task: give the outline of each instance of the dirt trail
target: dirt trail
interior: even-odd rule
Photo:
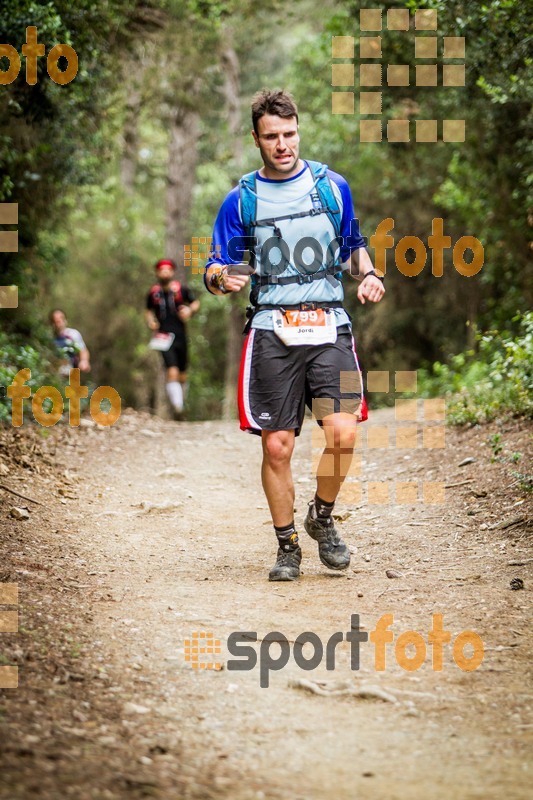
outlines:
[[[312,422],[307,420],[295,454],[297,520],[304,553],[300,582],[267,583],[276,545],[259,479],[260,442],[238,431],[237,423],[170,423],[131,413],[110,429],[64,430],[48,443],[67,470],[67,491],[36,473],[17,484],[48,506],[31,508],[32,522],[8,522],[19,559],[0,579],[24,583],[40,572],[27,566],[29,525],[37,523],[34,544],[53,575],[30,583],[43,617],[54,621],[50,597],[66,601],[80,657],[79,677],[47,675],[45,659],[20,664],[21,688],[0,692],[0,729],[15,731],[3,752],[4,798],[46,797],[109,798],[131,797],[320,800],[376,799],[525,798],[532,783],[527,760],[531,752],[530,611],[531,564],[508,565],[532,557],[523,521],[503,530],[490,528],[500,520],[526,514],[523,492],[491,458],[486,431],[447,431],[446,450],[363,449],[362,481],[441,481],[451,484],[444,504],[355,504],[348,494],[337,506],[343,536],[354,552],[348,573],[331,573],[319,563],[315,543],[303,532],[303,512],[314,491],[311,474]],[[443,671],[432,671],[430,646],[423,667],[411,673],[397,665],[394,643],[386,645],[386,670],[376,672],[372,642],[362,643],[360,670],[351,670],[349,643],[337,644],[335,670],[304,671],[294,662],[292,643],[301,632],[314,631],[325,645],[333,633],[350,631],[351,614],[360,614],[361,629],[371,632],[380,616],[392,613],[394,638],[406,631],[418,631],[426,641],[433,613],[441,613],[453,640],[463,629],[477,632],[486,646],[483,664],[471,673],[454,664],[451,645],[445,645]],[[203,630],[221,640],[221,662],[228,664],[227,637],[234,631],[257,632],[258,640],[277,630],[291,642],[291,658],[283,669],[270,673],[269,688],[261,688],[259,665],[251,671],[195,670],[185,659],[185,640]],[[346,695],[326,697],[292,685],[298,679],[377,686],[397,702]],[[502,435],[516,451],[526,436],[525,426],[514,423]],[[394,426],[392,411],[373,412],[372,426]],[[523,578],[526,589],[512,592],[508,583],[515,577]],[[31,600],[20,601],[31,629]],[[24,649],[25,631],[8,642]],[[60,599],[52,583],[58,575],[64,589]],[[477,460],[463,468],[457,465],[468,455]],[[2,498],[3,518],[13,499]],[[396,570],[402,577],[388,578],[385,570]]]

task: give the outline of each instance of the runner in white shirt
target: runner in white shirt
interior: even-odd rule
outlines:
[[[68,378],[70,373],[70,368],[78,368],[83,372],[89,372],[91,368],[90,365],[90,354],[80,332],[76,329],[67,327],[67,321],[65,313],[60,309],[54,309],[50,314],[50,321],[52,325],[54,334],[54,343],[63,357],[63,362],[60,366],[59,371],[62,376]]]

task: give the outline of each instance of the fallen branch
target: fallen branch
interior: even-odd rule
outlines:
[[[352,696],[364,699],[377,699],[386,702],[397,703],[396,697],[376,686],[366,686],[356,687],[350,681],[340,682],[333,682],[329,684],[325,682],[315,682],[302,678],[298,679],[289,680],[288,685],[292,688],[303,689],[324,697],[339,696]]]
[[[511,517],[489,526],[489,530],[503,530],[523,522],[527,519],[522,515],[517,516]]]
[[[16,491],[11,489],[3,484],[0,484],[0,489],[3,489],[8,492],[20,498],[38,505],[43,505],[43,504],[30,497],[24,495]]]
[[[381,592],[374,598],[376,600],[386,593],[388,593],[392,591],[411,591],[412,587],[395,587],[391,586],[386,588]],[[413,573],[408,573],[411,574]]]
[[[448,484],[445,484],[444,488],[446,489],[464,485],[469,484],[475,481],[475,479],[470,479],[459,482],[452,483]]]
[[[398,694],[416,697],[422,697],[435,700],[449,699],[447,698],[442,698],[435,694],[423,691],[407,690],[394,689],[395,693]]]

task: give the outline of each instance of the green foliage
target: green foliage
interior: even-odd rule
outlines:
[[[501,416],[533,416],[533,311],[522,315],[516,315],[512,320],[518,329],[515,334],[493,330],[475,335],[479,350],[451,356],[448,364],[438,362],[434,363],[431,370],[418,370],[419,386],[422,396],[444,396],[448,399],[447,418],[453,424],[460,424],[485,422]],[[493,434],[490,443],[495,456],[501,451],[500,434]]]
[[[45,338],[43,323],[52,300],[64,306],[73,326],[81,328],[91,351],[96,382],[115,386],[126,405],[138,403],[139,389],[152,379],[159,355],[147,350],[148,334],[142,317],[145,295],[153,278],[150,265],[163,254],[168,120],[172,108],[199,109],[198,164],[192,207],[183,209],[191,235],[209,236],[219,204],[240,173],[258,166],[258,153],[249,136],[249,97],[260,85],[288,87],[300,106],[301,157],[319,159],[348,178],[364,234],[369,238],[382,218],[393,217],[395,241],[408,234],[427,242],[433,217],[443,217],[452,242],[467,233],[482,240],[486,261],[480,274],[467,280],[453,269],[451,250],[445,251],[444,278],[432,277],[429,263],[416,279],[399,275],[389,254],[385,301],[376,307],[357,303],[354,284],[346,280],[347,307],[353,316],[358,347],[365,369],[414,369],[435,362],[421,383],[430,394],[455,394],[455,421],[484,420],[503,413],[531,413],[531,341],[527,332],[528,316],[521,318],[519,331],[505,331],[511,316],[532,306],[527,209],[531,207],[531,66],[528,4],[515,0],[404,2],[412,14],[421,6],[439,10],[439,48],[444,35],[466,36],[467,83],[463,89],[407,87],[383,90],[383,120],[404,116],[427,119],[466,118],[467,136],[465,143],[360,144],[358,115],[331,115],[331,35],[358,35],[359,9],[376,7],[375,0],[303,1],[288,8],[276,0],[258,4],[233,0],[77,0],[3,0],[0,40],[21,49],[27,25],[35,25],[47,51],[58,42],[70,43],[79,54],[79,73],[71,84],[60,88],[48,78],[45,59],[39,59],[38,85],[27,87],[23,74],[10,86],[0,87],[0,202],[19,202],[19,254],[0,254],[0,284],[18,284],[21,303],[16,311],[1,310],[0,322],[14,336],[0,340],[2,369],[17,363],[13,349],[30,342],[38,353]],[[192,276],[192,284],[203,305],[188,327],[191,345],[190,407],[193,418],[218,415],[223,392],[225,343],[229,304],[204,292],[201,278]],[[236,165],[229,137],[221,52],[230,43],[240,57],[242,104],[242,162]],[[133,194],[124,193],[118,177],[126,103],[139,82],[141,94],[137,172]],[[413,31],[383,33],[383,63],[414,65]],[[402,4],[385,0],[382,11]],[[483,337],[473,335],[477,328],[489,330]]]
[[[496,456],[497,456],[502,452],[503,446],[501,442],[501,438],[502,438],[500,433],[497,433],[489,435],[488,442],[492,450],[493,456],[492,460],[494,461]]]
[[[508,467],[519,463],[523,455],[521,452],[510,452],[505,449],[505,443],[501,433],[495,433],[488,436],[488,443],[492,451],[491,462],[498,462]],[[522,492],[529,493],[533,492],[533,475],[530,473],[526,473],[513,469],[508,469],[509,473],[514,479],[514,485],[518,485]]]
[[[143,318],[147,292],[155,281],[153,265],[161,256],[161,243],[164,239],[160,183],[158,178],[143,183],[143,191],[129,196],[125,195],[116,176],[110,174],[102,186],[85,190],[70,217],[72,232],[64,241],[71,265],[53,292],[54,302],[65,309],[70,323],[81,331],[91,353],[92,377],[96,384],[112,385],[120,395],[124,406],[145,406],[153,393],[158,372],[162,369],[160,354],[149,349],[150,334]],[[201,302],[200,312],[188,324],[190,364],[189,377],[188,416],[192,419],[212,418],[220,415],[224,381],[224,358],[228,305],[205,291],[202,276],[192,276],[187,282]],[[208,186],[206,192],[198,191],[198,227],[193,228],[196,236],[208,235],[216,208]],[[149,162],[156,163],[161,157],[165,141],[157,142],[157,132],[149,125],[145,133],[152,146]],[[209,222],[204,218],[206,205],[209,209]]]
[[[151,212],[151,196],[146,194],[135,195],[132,200],[124,196],[117,178],[110,174],[100,187],[96,186],[79,194],[76,208],[70,212],[71,234],[64,240],[69,256],[68,268],[53,292],[54,303],[65,309],[70,325],[80,329],[91,353],[92,377],[98,385],[111,385],[121,395],[123,406],[135,405],[137,388],[143,379],[143,369],[151,354],[147,347],[149,337],[143,318],[145,296],[154,280],[152,266],[159,256],[159,243],[162,237],[161,222]]]
[[[138,0],[111,0],[105,3],[96,3],[92,0],[40,0],[4,0],[0,17],[0,42],[11,44],[19,53],[26,40],[26,26],[36,26],[38,42],[44,45],[46,54],[57,43],[67,43],[75,49],[79,60],[78,75],[66,86],[57,85],[48,76],[45,57],[37,58],[37,84],[27,85],[24,56],[19,77],[11,84],[0,87],[0,202],[16,202],[19,206],[19,253],[0,255],[1,283],[17,284],[19,288],[19,307],[16,314],[3,314],[2,322],[8,330],[32,336],[40,323],[39,314],[35,314],[34,294],[41,292],[47,294],[51,283],[59,271],[61,253],[55,253],[50,231],[60,234],[72,199],[71,191],[100,179],[102,168],[111,151],[111,114],[116,88],[122,78],[121,61],[134,36],[134,25],[146,4]]]
[[[533,477],[531,473],[525,473],[515,470],[511,470],[511,474],[515,479],[516,484],[519,486],[520,490],[526,493],[530,493],[533,492]]]
[[[477,237],[485,247],[485,263],[478,279],[477,321],[484,327],[503,327],[516,310],[525,311],[532,306],[533,274],[529,257],[530,222],[527,215],[531,204],[531,166],[533,155],[533,84],[531,80],[531,7],[519,0],[487,0],[481,3],[465,3],[461,0],[435,0],[429,3],[410,3],[413,8],[423,5],[438,9],[440,27],[466,39],[466,86],[452,93],[431,92],[431,100],[439,117],[466,118],[467,139],[464,143],[455,147],[443,181],[434,196],[434,202],[450,214],[463,231]]]
[[[203,287],[197,286],[196,293],[201,303],[200,310],[188,326],[190,360],[191,364],[188,374],[190,389],[187,403],[188,407],[188,419],[195,420],[216,418],[221,416],[224,391],[225,365],[224,359],[229,311],[229,304],[222,298],[211,295],[204,291]]]
[[[530,8],[518,0],[489,0],[480,4],[438,0],[382,3],[384,23],[387,9],[405,6],[412,12],[409,32],[382,30],[382,64],[408,64],[411,78],[409,87],[383,87],[383,128],[393,118],[410,118],[411,142],[360,144],[357,108],[359,9],[377,7],[373,0],[339,2],[334,13],[315,40],[298,47],[287,69],[288,82],[302,109],[301,123],[302,153],[326,162],[349,180],[363,234],[370,238],[380,220],[393,217],[395,242],[407,234],[427,242],[433,217],[444,218],[445,233],[454,242],[468,234],[480,240],[484,248],[484,267],[475,277],[465,278],[454,270],[451,248],[444,251],[444,274],[441,279],[431,276],[429,251],[425,269],[415,279],[400,275],[389,252],[385,300],[376,307],[360,306],[348,281],[346,286],[347,304],[352,315],[364,366],[368,369],[418,369],[422,362],[445,361],[448,354],[473,348],[475,327],[504,329],[516,310],[523,312],[532,306],[533,275],[530,261],[528,211],[531,207],[532,107]],[[445,35],[466,37],[466,87],[420,87],[415,85],[414,12],[421,7],[437,9],[439,59]],[[355,36],[355,78],[356,114],[331,115],[331,36]],[[466,141],[462,143],[417,143],[414,139],[415,119],[466,119]]]
[[[31,376],[27,383],[31,389],[32,394],[43,385],[52,385],[58,388],[58,381],[53,371],[52,358],[52,353],[44,347],[38,348],[8,336],[5,332],[0,331],[0,423],[11,423],[11,401],[6,394],[7,386],[11,384],[16,374],[22,369],[29,368],[31,372]],[[31,403],[31,399],[24,401],[27,408]]]

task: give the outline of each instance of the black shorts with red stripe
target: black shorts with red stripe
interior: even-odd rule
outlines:
[[[354,414],[360,422],[367,419],[367,409],[363,391],[362,378],[350,326],[344,325],[338,328],[337,342],[320,345],[286,346],[273,331],[252,328],[245,339],[242,354],[239,379],[238,400],[241,430],[259,434],[264,430],[294,430],[298,436],[303,422],[306,404],[311,410],[320,425],[324,417],[334,413],[345,412]]]

